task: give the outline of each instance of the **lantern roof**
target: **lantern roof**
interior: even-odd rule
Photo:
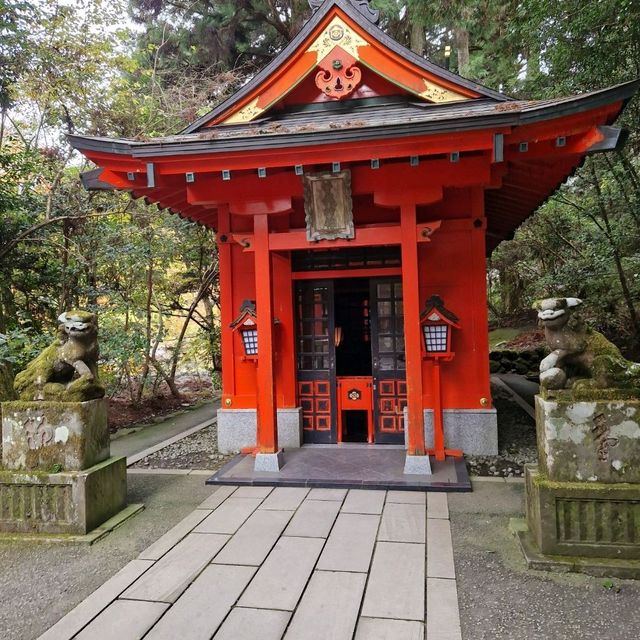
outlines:
[[[229,325],[232,330],[244,326],[250,325],[255,327],[257,324],[257,319],[256,302],[253,300],[244,300],[241,305],[239,316]],[[248,319],[251,322],[247,322]]]
[[[459,318],[452,312],[445,307],[443,299],[437,295],[433,295],[425,302],[425,308],[421,314],[420,318],[422,322],[428,321],[435,322],[442,322],[459,329]]]

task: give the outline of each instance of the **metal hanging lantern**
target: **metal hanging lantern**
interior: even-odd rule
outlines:
[[[241,306],[239,315],[229,327],[240,334],[246,359],[257,359],[258,355],[258,325],[255,301],[249,300],[244,300]]]
[[[440,296],[435,295],[428,299],[420,318],[423,340],[424,356],[449,360],[455,355],[452,349],[452,328],[460,328],[458,317],[452,312],[445,308],[443,300]]]

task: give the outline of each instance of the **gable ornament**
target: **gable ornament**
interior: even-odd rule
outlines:
[[[380,16],[380,12],[371,8],[369,4],[368,0],[347,0],[352,5],[364,16],[372,23],[377,24]],[[326,0],[309,0],[309,4],[314,13],[320,9]]]

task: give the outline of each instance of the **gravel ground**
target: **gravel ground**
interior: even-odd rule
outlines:
[[[132,467],[136,468],[151,469],[157,468],[170,469],[197,469],[216,470],[232,459],[234,455],[225,455],[218,452],[217,447],[217,426],[215,423],[198,432],[162,449],[157,452],[142,459]]]
[[[105,538],[92,546],[76,544],[55,544],[0,541],[0,591],[2,603],[0,610],[0,640],[33,640],[74,607],[169,529],[190,513],[215,490],[206,486],[202,476],[128,475],[128,503],[145,503],[145,510],[131,518]]]
[[[524,477],[524,464],[537,462],[537,455],[535,421],[511,399],[510,395],[503,389],[494,385],[492,389],[493,402],[497,410],[499,456],[465,456],[469,473],[473,475],[484,476],[509,477]]]
[[[523,514],[523,487],[520,483],[475,482],[473,493],[448,495],[451,518],[463,637],[468,640],[637,640],[640,636],[640,581],[613,580],[614,588],[605,588],[603,579],[577,574],[557,574],[527,569],[516,538],[507,531],[509,518]]]

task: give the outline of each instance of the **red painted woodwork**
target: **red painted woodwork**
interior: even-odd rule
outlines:
[[[542,104],[517,125],[487,124],[485,118],[469,118],[463,105],[453,105],[449,116],[445,104],[423,106],[442,116],[443,128],[435,132],[384,138],[355,121],[367,121],[367,109],[359,110],[356,98],[411,95],[418,102],[433,99],[476,98],[481,96],[448,76],[429,73],[385,46],[336,6],[265,81],[202,127],[211,127],[248,107],[242,119],[264,117],[267,111],[332,100],[347,94],[354,109],[354,122],[325,138],[328,125],[307,120],[303,131],[261,130],[257,123],[249,144],[231,152],[222,136],[233,137],[235,129],[224,128],[158,140],[163,154],[154,157],[146,144],[104,146],[97,152],[93,143],[82,153],[103,169],[100,180],[217,231],[220,272],[220,318],[222,329],[223,409],[257,408],[257,451],[277,452],[277,408],[302,407],[305,438],[318,443],[340,440],[337,406],[345,408],[343,381],[337,385],[342,400],[336,401],[334,280],[370,278],[372,311],[375,285],[391,282],[393,294],[384,300],[402,320],[404,369],[399,363],[401,335],[396,324],[384,338],[395,348],[393,370],[381,371],[372,354],[372,377],[365,377],[362,402],[370,411],[368,440],[402,442],[406,429],[409,455],[461,455],[443,440],[441,409],[491,409],[485,269],[485,253],[510,234],[569,175],[603,134],[596,127],[613,122],[624,105],[619,101],[590,108],[577,107],[570,101],[551,116]],[[351,171],[355,239],[309,243],[306,236],[302,178],[293,168],[301,164],[305,173],[328,170],[334,162]],[[400,246],[402,266],[375,266],[292,273],[292,251]],[[454,335],[456,358],[442,367],[423,358],[419,315],[425,300],[437,293],[459,317],[461,329]],[[256,300],[259,333],[257,361],[246,361],[240,337],[228,329],[243,300]],[[316,50],[311,46],[337,15],[356,36],[332,52],[324,42]],[[435,448],[425,450],[423,409],[433,408],[437,419]],[[494,135],[504,137],[504,161],[494,162]],[[508,123],[511,102],[498,105]],[[148,187],[148,162],[153,164],[154,187]],[[336,91],[336,76],[344,86],[353,83],[348,91]],[[191,140],[195,143],[165,155],[166,151]],[[564,147],[555,145],[558,135],[567,138]],[[300,306],[312,314],[300,321]],[[378,312],[372,312],[368,318],[373,328]]]
[[[404,411],[407,405],[407,385],[406,380],[390,379],[378,381],[378,423],[377,427],[382,434],[402,434],[404,431]]]
[[[277,418],[275,392],[276,378],[274,365],[275,351],[273,301],[273,287],[271,257],[268,245],[269,223],[267,215],[261,214],[254,217],[254,230],[256,246],[255,254],[256,302],[259,324],[257,372],[257,445],[261,453],[276,453],[278,449]]]
[[[337,440],[340,444],[343,440],[343,412],[347,411],[362,410],[367,411],[367,442],[371,444],[374,440],[373,411],[373,377],[358,376],[360,377],[337,377],[337,412],[338,430]]]
[[[319,72],[315,75],[315,83],[319,90],[329,97],[339,100],[350,96],[356,89],[359,85],[362,78],[362,70],[356,65],[357,60],[337,45],[325,58],[318,63]]]
[[[402,254],[405,337],[406,376],[407,384],[407,413],[408,455],[425,455],[424,419],[422,395],[423,389],[423,381],[421,351],[421,333],[419,321],[420,310],[419,289],[420,276],[418,254],[418,245],[415,238],[416,216],[416,204],[403,204],[401,208]]]
[[[303,430],[309,432],[330,432],[332,429],[332,415],[331,386],[329,380],[307,380],[309,381],[298,381],[298,393],[303,415]]]

